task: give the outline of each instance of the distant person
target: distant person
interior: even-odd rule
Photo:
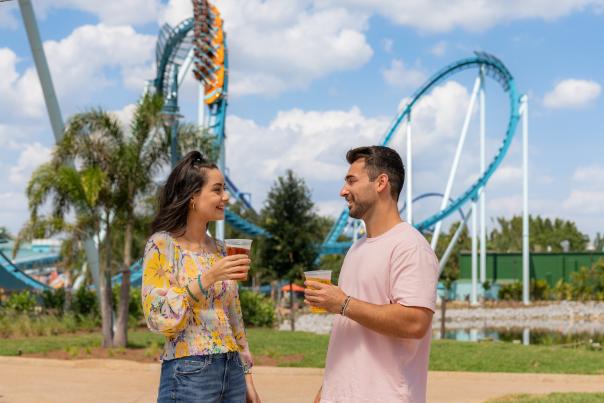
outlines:
[[[390,148],[378,146],[353,148],[345,156],[350,166],[340,195],[347,200],[350,217],[363,219],[368,234],[353,244],[343,262],[338,286],[306,281],[305,302],[339,315],[334,318],[327,355],[323,384],[314,402],[329,403],[425,402],[432,317],[434,313],[439,266],[436,256],[422,234],[400,218],[397,202],[404,182],[404,168],[400,156]]]
[[[157,402],[222,402],[227,403],[260,402],[251,377],[252,357],[249,351],[239,299],[237,281],[246,278],[250,263],[247,255],[226,256],[224,245],[206,233],[209,221],[224,220],[224,209],[228,199],[223,176],[215,164],[208,163],[199,152],[194,151],[187,154],[172,171],[161,191],[158,212],[152,224],[152,235],[146,244],[143,263],[142,302],[146,321],[150,329],[166,337],[163,354],[158,398]]]

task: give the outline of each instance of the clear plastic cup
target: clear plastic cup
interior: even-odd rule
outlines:
[[[225,239],[224,244],[225,242],[226,251],[228,256],[242,254],[249,256],[251,247],[252,241],[251,239]],[[246,272],[246,277],[241,281],[247,281],[248,277]]]
[[[325,284],[331,284],[332,270],[317,270],[313,271],[305,271],[304,273],[306,281],[314,281]],[[326,309],[311,306],[310,309],[311,313],[327,313]]]

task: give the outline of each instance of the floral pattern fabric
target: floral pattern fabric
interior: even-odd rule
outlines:
[[[142,292],[142,305],[147,324],[151,331],[165,335],[166,339],[162,359],[167,360],[189,356],[214,354],[239,351],[245,367],[252,365],[245,333],[237,285],[236,281],[218,281],[208,288],[200,299],[196,300],[188,293],[187,285],[192,281],[196,282],[198,276],[211,268],[217,260],[226,255],[224,246],[221,242],[217,242],[219,254],[204,252],[194,252],[184,249],[168,232],[159,232],[152,235],[145,246],[143,265]]]

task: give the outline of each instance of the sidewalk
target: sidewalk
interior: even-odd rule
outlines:
[[[0,403],[46,402],[155,402],[160,369],[160,365],[120,360],[60,360],[14,357],[0,357]],[[604,392],[604,376],[489,373],[445,372],[431,372],[429,376],[428,393],[428,402],[483,402],[487,399],[513,393],[543,393],[571,391],[582,392]],[[321,383],[322,369],[297,368],[254,367],[254,381],[264,403],[302,403],[311,402]]]

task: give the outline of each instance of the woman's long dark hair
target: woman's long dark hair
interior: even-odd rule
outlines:
[[[164,186],[160,189],[159,200],[159,207],[158,212],[151,225],[152,233],[164,231],[179,235],[186,227],[189,205],[192,198],[196,193],[200,191],[207,181],[207,169],[217,169],[216,164],[212,163],[205,159],[199,151],[191,151],[182,158],[170,174]]]

